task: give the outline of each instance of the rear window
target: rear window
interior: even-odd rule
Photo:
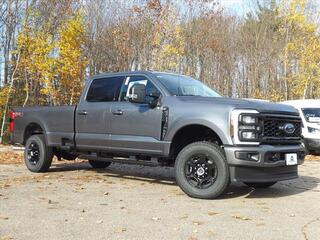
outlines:
[[[88,91],[86,100],[89,102],[105,102],[118,101],[119,94],[124,77],[120,76],[118,77],[103,78],[95,79],[93,80]]]

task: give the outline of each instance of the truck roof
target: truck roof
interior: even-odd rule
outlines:
[[[151,71],[126,71],[122,72],[107,72],[96,74],[89,77],[91,78],[102,77],[107,76],[105,77],[110,76],[118,75],[129,74],[144,74],[151,73]]]
[[[132,74],[160,74],[158,73],[169,74],[180,75],[180,74],[173,72],[156,71],[150,70],[139,70],[135,71],[131,71],[115,72],[106,72],[97,74],[89,77],[89,78],[106,77],[121,75]]]

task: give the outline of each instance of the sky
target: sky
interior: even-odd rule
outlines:
[[[230,15],[236,15],[240,17],[242,17],[253,8],[253,2],[255,2],[255,0],[218,0],[220,3],[221,7],[223,7],[227,13],[230,13]],[[0,79],[2,79],[3,71],[3,64],[1,64],[1,63],[3,60],[1,55],[0,58]],[[1,83],[0,81],[0,85],[1,87]]]
[[[232,13],[230,14],[235,14],[241,17],[242,16],[243,16],[253,8],[254,2],[255,1],[249,0],[219,0],[220,2],[221,7],[225,8],[226,11]]]

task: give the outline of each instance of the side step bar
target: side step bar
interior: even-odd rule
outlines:
[[[82,154],[78,157],[80,158],[97,161],[103,161],[119,163],[124,164],[131,164],[149,166],[155,167],[158,166],[163,166],[163,164],[159,163],[157,160],[157,158],[152,158],[150,161],[146,160],[141,160],[134,158],[127,158],[119,157],[109,158],[92,155],[88,155]]]

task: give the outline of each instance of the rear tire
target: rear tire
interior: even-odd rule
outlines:
[[[222,150],[218,145],[208,142],[197,142],[190,144],[183,148],[178,155],[175,162],[175,170],[176,182],[185,193],[191,197],[203,199],[211,199],[216,198],[224,192],[230,183],[230,177],[229,168],[224,154]]]
[[[26,140],[24,155],[25,163],[28,169],[32,172],[43,172],[47,171],[50,167],[52,162],[53,156],[53,150],[52,148],[47,146],[46,143],[44,135],[32,135]]]
[[[99,161],[93,160],[89,160],[89,164],[94,168],[98,169],[107,168],[111,163],[112,162]]]
[[[257,189],[261,188],[259,189],[261,189],[270,187],[277,183],[276,181],[274,182],[245,182],[243,183],[250,187]]]

